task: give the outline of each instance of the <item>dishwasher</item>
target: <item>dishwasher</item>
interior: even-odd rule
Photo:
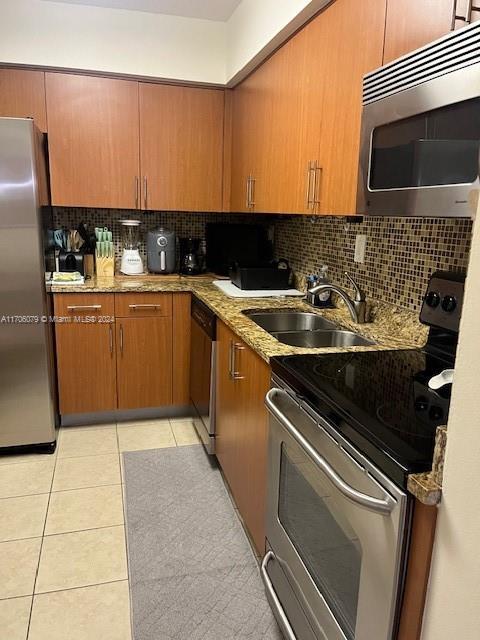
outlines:
[[[193,419],[196,430],[204,445],[207,452],[211,454],[215,454],[215,425],[216,337],[216,316],[208,307],[193,295],[191,307],[191,355],[190,378],[190,396],[193,413]]]

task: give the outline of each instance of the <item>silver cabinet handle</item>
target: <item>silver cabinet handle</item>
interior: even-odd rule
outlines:
[[[473,4],[473,0],[467,0],[466,5],[465,12],[465,16],[457,14],[458,6],[458,0],[455,0],[454,7],[452,23],[452,30],[455,30],[456,20],[459,20],[464,22],[469,25],[472,21],[472,13],[474,9]]]
[[[298,640],[292,628],[274,588],[267,571],[267,567],[271,559],[275,559],[275,555],[272,551],[268,551],[264,557],[261,564],[261,575],[267,592],[270,597],[271,602],[277,615],[277,619],[283,633],[287,640]]]
[[[308,163],[307,174],[307,191],[306,195],[307,209],[309,209],[313,207],[312,189],[312,178],[313,164],[310,160]]]
[[[314,206],[320,204],[320,200],[319,196],[321,191],[321,179],[323,175],[323,168],[319,166],[316,161],[314,164],[314,187],[313,192],[314,190],[313,202]]]
[[[128,307],[133,310],[140,309],[156,309],[161,308],[161,304],[129,304]]]
[[[274,402],[275,396],[281,396],[291,401],[290,396],[283,390],[276,388],[271,388],[267,394],[265,401],[267,408],[289,433],[316,465],[339,491],[345,497],[354,503],[373,512],[384,516],[389,515],[396,505],[396,501],[386,493],[384,499],[379,499],[360,492],[349,485],[335,470],[312,446],[308,441],[297,429],[289,419],[281,411]]]
[[[231,339],[229,346],[229,358],[228,362],[229,364],[229,368],[228,372],[231,380],[233,376],[232,370],[233,372],[233,342]]]
[[[109,327],[109,343],[110,353],[112,357],[113,355],[113,333],[112,324],[110,324]]]
[[[124,347],[124,340],[123,331],[123,327],[124,326],[120,325],[120,351],[123,355]]]
[[[98,310],[102,308],[102,305],[98,304],[93,304],[95,305],[71,305],[67,306],[68,311],[81,310]]]
[[[256,179],[252,176],[251,177],[250,199],[250,208],[253,208],[255,205],[255,191]]]
[[[465,20],[466,24],[470,24],[472,21],[473,1],[474,0],[468,0]]]
[[[236,371],[236,355],[237,351],[242,351],[246,349],[241,343],[237,343],[233,341],[231,343],[232,354],[231,367],[231,379],[235,381],[242,380],[246,377],[240,374],[240,372]]]
[[[148,183],[147,176],[144,176],[144,209],[147,210],[148,208]]]
[[[247,176],[246,181],[246,208],[249,208],[250,206],[250,176]]]
[[[137,176],[135,176],[135,208],[139,209],[139,177]]]

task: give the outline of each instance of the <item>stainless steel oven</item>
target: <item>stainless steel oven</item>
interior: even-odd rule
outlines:
[[[267,524],[267,552],[262,563],[262,573],[270,603],[287,640],[391,640],[394,636],[403,577],[409,513],[407,495],[366,459],[323,418],[308,407],[279,379],[273,378],[273,385],[265,400],[270,414]]]
[[[477,206],[479,193],[480,111],[480,23],[476,22],[366,75],[364,79],[363,108],[357,212],[375,215],[474,217]]]
[[[193,420],[197,431],[208,453],[215,454],[215,373],[216,351],[216,316],[210,309],[193,295],[191,307],[191,352],[190,375],[190,396],[194,416]]]

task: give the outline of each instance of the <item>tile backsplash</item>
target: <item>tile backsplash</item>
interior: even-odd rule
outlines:
[[[288,258],[296,276],[298,286],[303,288],[306,275],[317,272],[321,264],[328,264],[331,281],[347,286],[343,273],[347,270],[353,275],[368,297],[397,305],[418,312],[429,276],[437,269],[466,271],[469,255],[472,221],[464,219],[431,218],[369,217],[355,223],[348,218],[297,216],[270,216],[220,213],[146,212],[100,209],[54,208],[54,227],[75,228],[82,220],[91,227],[107,226],[112,230],[118,259],[121,254],[119,219],[136,218],[142,220],[141,235],[145,241],[147,231],[162,226],[175,231],[179,237],[188,236],[204,239],[206,222],[260,223],[271,226],[274,231],[276,256]],[[365,262],[361,265],[354,262],[355,237],[359,234],[367,235]],[[145,260],[145,242],[141,243],[140,251]]]
[[[429,277],[436,270],[457,270],[465,272],[468,264],[472,225],[472,221],[465,219],[431,218],[369,217],[360,222],[349,222],[348,218],[290,216],[277,219],[275,225],[275,253],[277,257],[287,257],[297,277],[297,286],[304,287],[305,277],[311,273],[317,273],[321,264],[328,264],[330,280],[341,285],[349,285],[344,276],[345,270],[351,273],[368,297],[397,305],[418,312]],[[367,236],[365,261],[362,265],[354,262],[355,239],[359,233]]]

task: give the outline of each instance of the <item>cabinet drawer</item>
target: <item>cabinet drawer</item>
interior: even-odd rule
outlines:
[[[172,294],[158,293],[130,293],[126,294],[115,294],[115,315],[120,318],[153,317],[172,316]]]
[[[103,294],[91,293],[79,294],[74,293],[70,294],[54,294],[54,305],[55,315],[65,317],[92,316],[114,316],[114,298],[113,294]]]

